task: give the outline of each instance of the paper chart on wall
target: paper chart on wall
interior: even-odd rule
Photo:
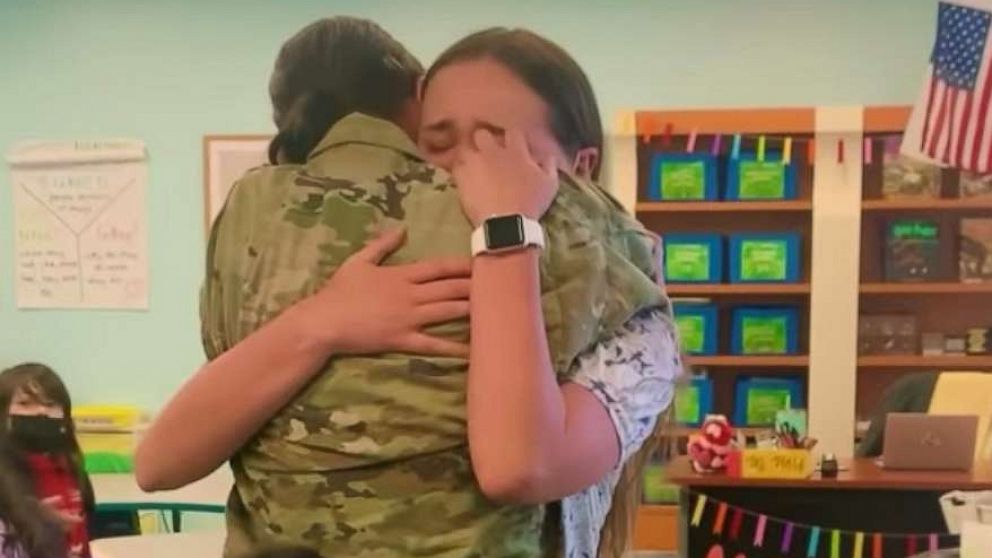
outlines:
[[[8,155],[14,207],[15,271],[15,298],[19,308],[42,309],[117,309],[140,310],[148,308],[148,257],[146,196],[147,170],[144,143],[137,140],[98,140],[94,141],[54,141],[24,142],[14,147]]]

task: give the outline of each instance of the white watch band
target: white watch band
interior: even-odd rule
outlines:
[[[543,228],[538,221],[520,215],[522,224],[524,241],[522,246],[518,246],[508,249],[508,251],[529,247],[537,247],[543,249],[545,245]],[[471,236],[471,251],[473,257],[483,253],[498,252],[489,250],[486,242],[485,223],[474,230]]]

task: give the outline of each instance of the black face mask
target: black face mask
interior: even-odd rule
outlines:
[[[43,453],[60,453],[67,449],[69,441],[69,430],[67,420],[44,416],[10,415],[10,430],[11,436],[19,446],[28,451]]]

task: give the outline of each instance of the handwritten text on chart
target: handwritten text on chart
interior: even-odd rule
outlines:
[[[142,308],[147,307],[147,239],[145,212],[145,168],[143,163],[56,166],[42,168],[12,169],[16,210],[16,270],[18,305],[30,308]]]

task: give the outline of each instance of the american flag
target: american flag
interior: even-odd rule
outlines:
[[[964,170],[981,173],[992,173],[992,73],[992,39],[989,34],[992,27],[992,1],[985,10],[985,0],[964,2],[943,2],[939,4],[937,34],[931,57],[929,77],[924,95],[916,109],[924,111],[919,148],[927,157]]]

